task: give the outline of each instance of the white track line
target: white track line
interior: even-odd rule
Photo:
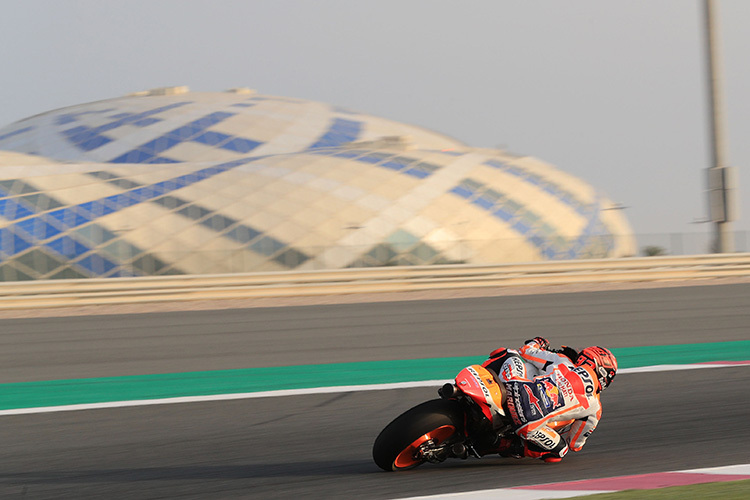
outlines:
[[[256,392],[209,395],[153,399],[120,401],[96,403],[0,410],[0,416],[20,415],[41,413],[129,407],[187,403],[193,403],[275,397],[282,397],[321,394],[383,390],[424,387],[439,387],[450,380],[430,380],[422,381],[382,384],[356,385]],[[618,374],[659,372],[711,368],[721,368],[743,366],[750,366],[739,364],[691,364],[687,365],[659,365],[618,370]]]
[[[488,489],[475,491],[449,494],[441,494],[430,496],[423,496],[402,498],[397,500],[539,500],[567,498],[603,493],[612,493],[612,490],[577,490],[555,491],[546,491],[511,489]]]

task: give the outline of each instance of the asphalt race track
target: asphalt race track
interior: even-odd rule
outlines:
[[[559,464],[497,458],[429,464],[405,473],[382,473],[370,459],[372,440],[388,421],[411,406],[436,395],[427,388],[79,411],[0,417],[0,498],[393,498],[587,478],[749,463],[750,366],[620,375],[603,397],[604,419],[586,447]],[[750,329],[750,284],[625,291],[430,301],[113,316],[2,320],[0,331],[0,373],[3,382],[383,359],[475,355],[543,333],[555,344],[626,346],[747,340]]]

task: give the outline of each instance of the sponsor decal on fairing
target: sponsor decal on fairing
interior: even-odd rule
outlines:
[[[472,367],[468,367],[467,369],[482,390],[485,400],[495,414],[504,414],[504,412],[497,403],[490,390],[488,387],[495,383],[493,379],[488,378],[485,383],[480,374]]]

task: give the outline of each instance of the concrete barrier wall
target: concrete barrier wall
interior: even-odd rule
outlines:
[[[560,261],[548,261],[516,264],[419,266],[347,269],[342,270],[211,275],[185,275],[179,276],[10,282],[0,283],[0,309],[35,308],[211,299],[235,299],[257,297],[277,297],[468,288],[575,284],[590,283],[645,282],[676,280],[695,280],[726,277],[750,276],[750,253],[616,259]]]

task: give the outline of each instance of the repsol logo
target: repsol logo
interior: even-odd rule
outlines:
[[[476,380],[480,388],[481,388],[486,399],[491,399],[490,391],[483,382],[481,377],[475,369],[469,367],[468,370]]]
[[[576,370],[576,372],[580,377],[584,383],[584,388],[587,395],[593,395],[595,390],[594,387],[594,383],[593,379],[589,373],[586,369],[581,368]]]
[[[520,375],[523,374],[524,370],[524,366],[522,361],[518,358],[515,357],[510,360],[512,366],[512,370]]]
[[[545,434],[541,432],[537,431],[533,435],[529,437],[530,440],[535,442],[541,446],[547,449],[553,448],[556,444],[554,440]]]

